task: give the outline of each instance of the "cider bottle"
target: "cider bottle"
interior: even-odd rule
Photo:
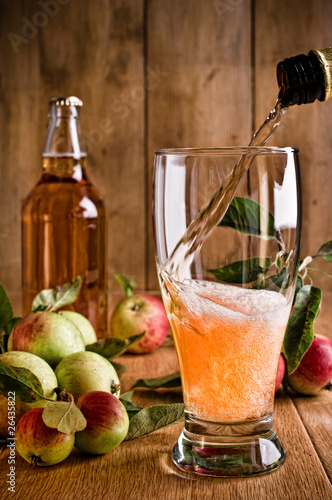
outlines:
[[[68,307],[87,317],[94,327],[99,338],[107,337],[107,317],[106,234],[106,212],[103,199],[88,177],[86,171],[86,151],[83,143],[80,126],[80,108],[83,102],[75,97],[52,97],[49,102],[49,127],[43,155],[42,173],[39,181],[23,202],[22,213],[22,262],[23,314],[27,314],[31,309],[33,299],[40,291],[70,282],[77,276],[82,276],[83,280],[79,296],[73,305]]]
[[[280,90],[279,97],[282,106],[286,107],[295,104],[299,105],[312,102],[316,100],[325,101],[332,97],[332,47],[321,50],[312,50],[306,55],[302,54],[280,61],[277,66],[277,78]]]

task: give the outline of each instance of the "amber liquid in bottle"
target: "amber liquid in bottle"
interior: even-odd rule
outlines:
[[[51,288],[69,282],[79,275],[84,278],[79,296],[74,305],[66,307],[80,313],[87,317],[94,327],[99,338],[107,337],[106,245],[106,214],[103,200],[88,178],[85,171],[85,158],[75,159],[71,157],[43,157],[43,172],[41,178],[36,186],[24,201],[22,213],[23,277],[23,314],[30,312],[33,299],[41,290]]]

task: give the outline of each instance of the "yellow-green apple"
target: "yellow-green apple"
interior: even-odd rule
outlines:
[[[128,348],[128,352],[141,354],[150,352],[162,345],[169,331],[169,324],[163,304],[159,299],[148,294],[136,294],[127,297],[120,302],[115,309],[111,317],[111,332],[112,336],[122,339],[145,332],[145,335],[138,341],[134,343]]]
[[[8,339],[8,351],[16,350],[29,352],[42,358],[53,367],[69,354],[85,350],[85,346],[82,334],[75,324],[59,314],[52,312],[43,311],[41,312],[31,312],[16,324]]]
[[[57,379],[54,372],[48,363],[43,359],[31,353],[22,351],[9,351],[0,355],[0,360],[4,361],[13,367],[29,369],[38,379],[43,389],[45,397],[51,399],[55,400],[57,396],[54,390],[58,385]],[[20,395],[18,392],[16,395],[16,399],[25,400],[24,394]],[[8,391],[4,394],[7,396]],[[3,394],[6,391],[2,390]]]
[[[0,395],[0,436],[9,437],[11,434],[12,429],[13,429],[20,419],[26,412],[25,407],[25,403],[17,400],[8,399],[4,395]]]
[[[4,396],[0,394],[0,436],[9,437],[11,436],[12,428],[12,423],[15,427],[23,415],[32,409],[37,408],[44,408],[49,402],[48,400],[44,399],[39,400],[32,403],[28,403],[23,401],[18,400],[16,395],[15,401]]]
[[[94,329],[92,325],[88,319],[79,313],[74,311],[66,310],[58,311],[58,314],[73,322],[77,326],[81,333],[83,337],[85,345],[91,344],[97,342],[97,337]]]
[[[99,391],[92,391],[81,396],[76,403],[79,408],[87,420],[87,425],[82,431],[76,432],[75,439],[75,447],[84,453],[99,454],[104,454],[116,448],[125,438],[128,432],[129,424],[129,419],[126,410],[120,400],[110,393]]]
[[[298,367],[293,373],[288,375],[288,382],[291,388],[300,394],[309,395],[315,395],[331,381],[332,377],[332,340],[322,335],[316,335],[307,351],[304,355]]]
[[[85,393],[92,391],[104,391],[113,394],[119,398],[120,392],[120,385],[118,376],[112,364],[105,358],[93,352],[87,351],[75,353],[68,356],[61,361],[56,368],[55,371],[59,386],[72,394],[75,400]]]
[[[50,427],[46,426],[42,418],[43,408],[37,408],[29,411],[21,417],[16,427],[15,438],[16,449],[21,456],[28,462],[34,465],[43,466],[47,466],[56,464],[66,459],[71,452],[73,448],[75,440],[75,434],[66,434]]]
[[[277,370],[276,381],[275,387],[275,391],[277,391],[281,384],[283,380],[285,374],[286,366],[285,360],[282,354],[280,354],[279,359]]]

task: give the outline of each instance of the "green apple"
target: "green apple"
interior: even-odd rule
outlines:
[[[87,425],[83,430],[76,433],[75,438],[75,447],[84,453],[97,454],[104,454],[116,448],[125,438],[128,432],[129,424],[129,419],[125,408],[119,399],[107,392],[99,391],[92,391],[81,396],[77,401],[77,405],[87,420]]]
[[[4,361],[13,367],[29,369],[39,380],[43,389],[45,397],[51,399],[55,400],[57,396],[54,390],[58,385],[58,382],[54,372],[48,363],[41,358],[28,352],[18,351],[9,351],[0,355],[0,360]],[[25,400],[24,395],[20,396],[18,392],[16,394],[16,399]]]
[[[78,328],[80,330],[84,340],[85,345],[91,344],[97,342],[97,337],[94,329],[92,325],[88,319],[84,316],[79,313],[72,311],[67,310],[63,310],[58,312],[58,314],[73,322]]]
[[[75,324],[59,314],[52,312],[43,311],[41,312],[31,312],[16,324],[8,339],[8,351],[23,351],[32,353],[42,358],[52,366],[56,365],[64,358],[70,354],[84,350],[85,346],[82,334]]]
[[[75,440],[75,434],[66,434],[50,427],[46,426],[42,418],[43,408],[36,408],[29,411],[21,417],[16,427],[15,436],[15,444],[17,452],[28,462],[33,465],[44,466],[54,465],[64,460],[71,452],[73,448]]]
[[[120,386],[118,376],[112,364],[105,358],[95,353],[87,351],[71,354],[62,360],[55,369],[55,373],[60,387],[61,387],[74,396],[75,400],[85,393],[92,391],[104,391],[113,394],[119,398],[120,392]]]

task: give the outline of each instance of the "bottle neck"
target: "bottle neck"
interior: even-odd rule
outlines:
[[[77,159],[66,156],[61,157],[59,156],[49,157],[43,156],[43,173],[41,182],[77,182],[88,181],[85,168],[85,158]]]
[[[297,104],[299,105],[307,103],[313,102],[317,99],[321,101],[325,99],[325,88],[324,71],[319,60],[314,52],[311,52],[307,55],[302,54],[294,57],[288,58],[278,63],[277,68],[277,76],[279,88],[279,98],[282,106],[286,107]]]
[[[50,104],[49,119],[49,123],[48,132],[43,154],[43,158],[70,158],[75,160],[79,160],[86,157],[86,152],[81,133],[80,124],[80,112],[78,107],[74,105],[64,106],[57,105],[54,101]]]

